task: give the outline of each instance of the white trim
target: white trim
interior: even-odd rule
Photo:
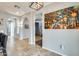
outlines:
[[[42,47],[42,48],[50,51],[58,54],[64,56],[68,56],[64,54],[61,54],[61,53],[51,49],[44,47]]]

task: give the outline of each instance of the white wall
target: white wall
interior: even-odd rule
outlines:
[[[45,48],[52,51],[59,53],[63,55],[79,55],[79,29],[64,29],[66,30],[62,29],[56,30],[50,29],[52,30],[48,29],[44,29],[44,14],[43,17],[43,48]],[[75,5],[79,5],[79,3],[74,3],[76,2],[71,3],[61,2],[59,3],[58,1],[57,3],[53,3],[50,5],[44,8],[43,13],[43,14],[55,11],[61,9]]]
[[[44,33],[43,38],[43,47],[46,48],[51,49],[49,50],[54,50],[64,55],[79,55],[79,45],[78,47],[79,43],[78,44],[79,40],[79,31],[75,30],[44,30],[43,35]],[[62,44],[62,48],[60,47]]]

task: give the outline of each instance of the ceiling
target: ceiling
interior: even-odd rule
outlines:
[[[30,2],[0,2],[0,12],[5,12],[13,15],[20,16],[21,16],[28,12],[33,11],[35,11],[29,7]],[[44,2],[44,7],[50,4],[52,2]],[[18,9],[14,7],[14,5],[17,5],[21,8]]]

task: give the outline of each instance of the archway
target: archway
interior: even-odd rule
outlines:
[[[29,41],[29,36],[30,38],[29,34],[30,35],[29,22],[29,21],[27,17],[23,17],[21,22],[19,23],[21,24],[20,27],[20,39],[23,40],[25,39]]]

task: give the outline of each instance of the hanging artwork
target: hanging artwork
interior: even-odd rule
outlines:
[[[54,12],[48,13],[44,15],[45,17],[44,23],[45,25],[45,29],[78,29],[79,27],[79,7],[74,8],[76,7],[74,6],[71,7],[59,10]]]
[[[29,27],[28,23],[27,25],[26,23],[24,26],[25,29],[28,29]]]
[[[23,24],[25,29],[29,29],[29,22],[27,18],[27,16],[24,20]]]

